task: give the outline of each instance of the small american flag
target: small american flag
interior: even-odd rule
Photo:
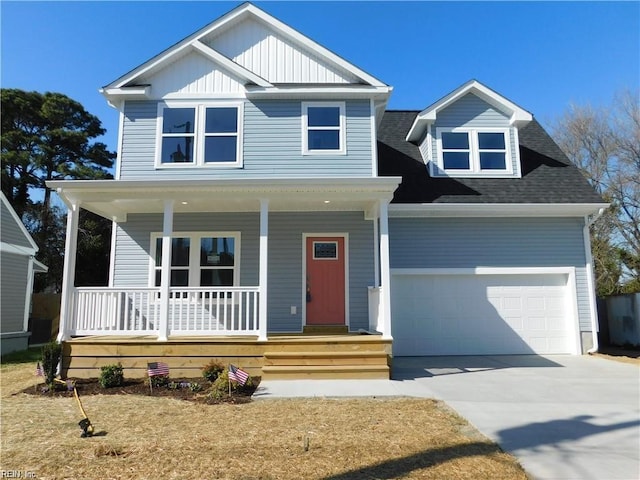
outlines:
[[[36,367],[35,374],[36,376],[40,376],[40,377],[44,376],[44,373],[42,368],[39,362],[38,362]]]
[[[234,366],[235,365],[229,364],[229,379],[238,383],[241,385],[245,384],[249,377],[249,374],[241,369]]]
[[[148,364],[148,377],[163,375],[169,375],[169,368],[167,364],[162,362],[153,362]]]

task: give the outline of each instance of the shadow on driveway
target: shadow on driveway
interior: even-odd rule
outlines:
[[[581,415],[566,419],[556,419],[544,422],[537,422],[498,431],[500,445],[507,451],[513,451],[525,449],[534,450],[539,447],[556,446],[562,442],[579,440],[585,437],[640,426],[640,420],[621,422],[608,425],[598,425],[587,421],[596,418],[590,415]]]
[[[419,378],[426,378],[445,375],[451,375],[491,370],[498,370],[510,368],[562,368],[563,366],[547,358],[536,355],[506,355],[502,356],[448,356],[418,357],[394,357],[392,367],[392,380],[411,380]]]

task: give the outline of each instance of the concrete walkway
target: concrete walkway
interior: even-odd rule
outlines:
[[[640,370],[637,366],[589,356],[470,356],[466,357],[415,357],[394,359],[393,380],[351,380],[269,381],[262,383],[255,395],[255,399],[302,397],[363,397],[410,396],[440,399],[444,401],[485,435],[495,441],[505,450],[515,455],[528,473],[538,480],[640,480]]]

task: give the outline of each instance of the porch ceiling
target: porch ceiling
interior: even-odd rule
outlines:
[[[46,184],[56,191],[67,206],[78,205],[101,216],[121,222],[125,222],[129,213],[162,213],[167,200],[174,201],[174,213],[201,212],[259,212],[261,199],[269,200],[269,211],[363,211],[367,215],[372,214],[379,200],[390,201],[395,190],[401,181],[401,177],[377,177],[370,178],[278,179],[222,180],[178,180],[139,181],[115,180],[74,181],[51,181]]]

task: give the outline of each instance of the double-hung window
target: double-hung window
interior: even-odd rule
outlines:
[[[345,129],[345,102],[302,102],[302,126],[303,154],[346,154]]]
[[[509,129],[449,129],[437,128],[438,166],[441,172],[459,174],[489,174],[512,173],[512,163],[509,145]]]
[[[164,103],[159,105],[158,116],[158,137],[156,166],[160,168],[182,166],[242,166],[242,119],[243,111],[242,104],[211,104],[191,105],[180,103]]]
[[[171,287],[226,287],[239,285],[239,260],[240,232],[227,232],[205,233],[196,233],[176,233],[171,239],[171,248],[170,283]],[[154,232],[151,239],[152,279],[154,286],[160,286],[162,266],[162,235]]]

